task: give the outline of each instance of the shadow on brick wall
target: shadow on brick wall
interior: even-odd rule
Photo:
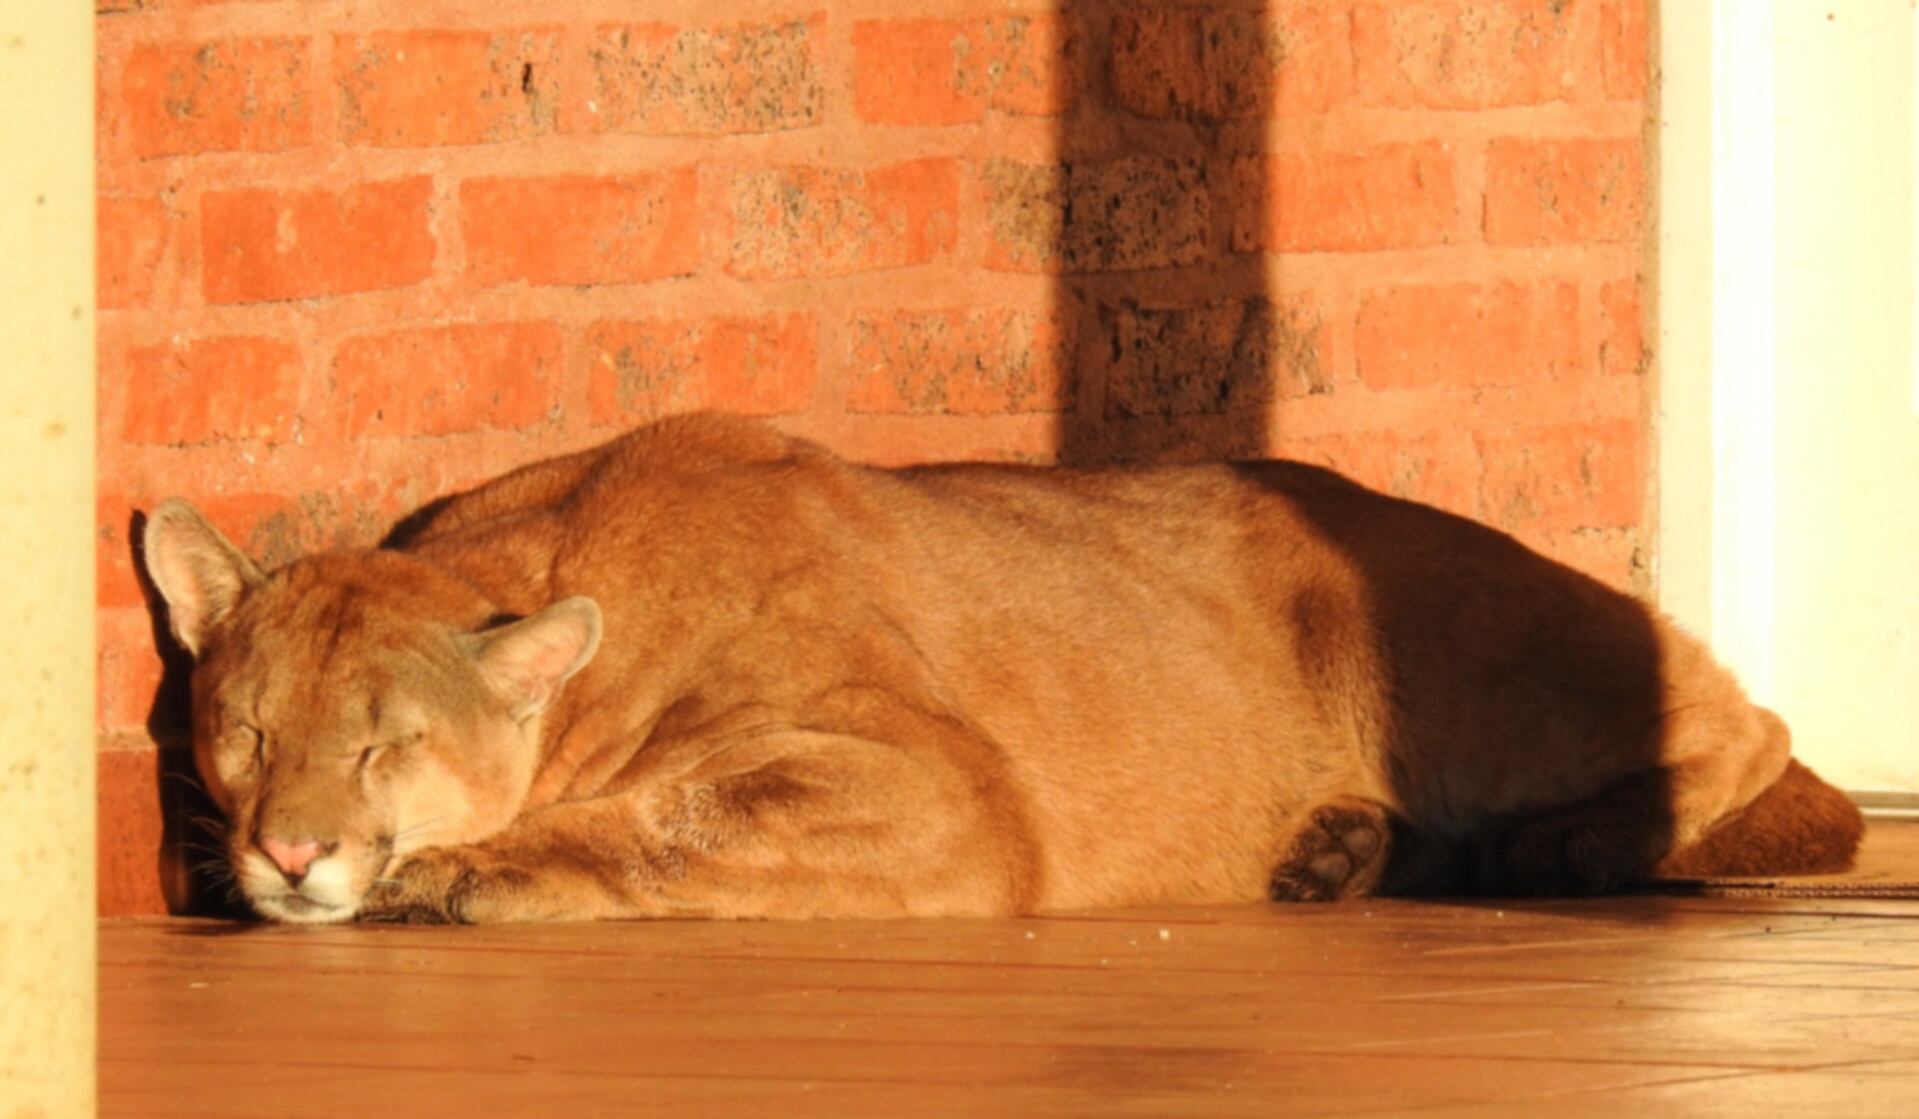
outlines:
[[[1055,165],[1047,168],[1001,167],[987,182],[995,203],[1022,192],[1047,204],[1025,208],[1054,222],[1045,232],[1042,266],[1053,273],[1063,383],[1057,450],[1064,463],[1148,462],[1257,457],[1263,454],[1280,372],[1298,365],[1304,343],[1274,311],[1259,246],[1246,236],[1248,215],[1263,214],[1265,186],[1260,159],[1280,43],[1270,34],[1264,7],[1149,8],[1112,0],[1091,0],[1071,8],[1077,66],[1059,68],[1060,81],[1078,80],[1078,96],[1058,122]]]

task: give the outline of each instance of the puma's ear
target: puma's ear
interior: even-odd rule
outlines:
[[[263,581],[262,573],[244,554],[221,535],[186,501],[175,498],[163,502],[148,515],[143,536],[143,553],[148,573],[166,602],[171,630],[179,644],[197,659],[205,652],[212,634],[251,588]]]
[[[601,611],[593,599],[576,596],[557,602],[525,618],[473,635],[469,648],[487,682],[509,702],[513,717],[521,721],[541,712],[554,700],[565,681],[586,665],[597,651],[602,629]]]

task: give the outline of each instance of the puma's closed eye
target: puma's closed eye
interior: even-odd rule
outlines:
[[[265,739],[263,734],[258,728],[240,723],[227,732],[232,745],[232,753],[236,755],[244,752],[253,766],[258,767],[265,764]]]
[[[388,751],[392,749],[408,746],[421,740],[424,736],[424,731],[417,731],[368,746],[361,751],[358,764],[363,768],[371,764]]]

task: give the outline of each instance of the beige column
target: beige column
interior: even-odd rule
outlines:
[[[0,4],[0,317],[0,1119],[86,1117],[94,1112],[95,982],[93,488],[94,438],[93,4],[37,2]]]

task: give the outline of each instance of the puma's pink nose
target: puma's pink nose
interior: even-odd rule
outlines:
[[[316,840],[306,840],[296,843],[288,843],[274,837],[267,836],[259,839],[259,846],[289,880],[297,884],[306,874],[311,864],[322,852],[322,845]]]

